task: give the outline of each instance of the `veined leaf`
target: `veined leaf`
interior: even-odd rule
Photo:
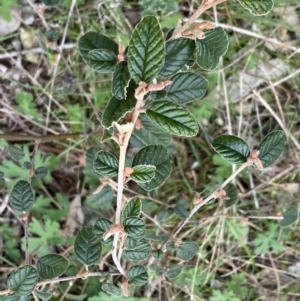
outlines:
[[[138,165],[133,167],[133,171],[130,177],[132,180],[138,183],[145,183],[150,181],[155,175],[155,173],[156,167],[152,165]]]
[[[202,76],[191,72],[183,72],[175,75],[171,78],[172,84],[166,87],[165,89],[167,93],[167,98],[176,104],[181,105],[195,100],[203,97],[207,90],[208,83],[206,79]]]
[[[189,260],[193,258],[199,251],[199,247],[196,243],[192,242],[182,242],[178,248],[176,254],[177,257],[182,260]]]
[[[156,125],[160,127],[168,133],[180,136],[188,136],[188,137],[197,135],[198,131],[198,124],[189,112],[184,109],[180,106],[173,103],[169,101],[154,101],[147,107],[146,113],[149,119]]]
[[[137,286],[141,286],[145,285],[148,281],[148,275],[147,271],[145,267],[140,265],[135,265],[130,268],[127,273],[127,276],[131,283]]]
[[[103,176],[112,177],[116,176],[118,173],[118,161],[116,157],[109,152],[107,151],[99,151],[93,165],[94,166],[94,170],[99,174]]]
[[[134,239],[140,239],[144,236],[146,231],[144,222],[141,218],[135,217],[129,217],[124,220],[122,224],[125,232],[126,232],[126,234]]]
[[[87,62],[88,64],[93,70],[104,73],[113,71],[117,62],[117,58],[116,54],[110,51],[103,49],[95,49],[89,52],[88,53],[88,57]]]
[[[234,185],[230,183],[225,187],[226,195],[226,196],[230,198],[230,199],[224,201],[224,207],[227,208],[235,204],[238,200],[238,191],[235,185]]]
[[[101,287],[103,291],[104,291],[109,294],[119,297],[123,296],[122,295],[122,292],[120,288],[112,284],[108,283],[103,283]]]
[[[130,250],[135,249],[136,246],[138,242],[138,240],[131,238],[133,237],[127,236],[125,240],[124,245],[125,249]]]
[[[172,75],[184,67],[191,57],[192,57],[195,50],[195,41],[188,39],[184,39],[183,38],[179,39],[173,40],[166,43],[166,49],[165,62],[163,67],[158,74],[163,77],[167,77]]]
[[[47,175],[48,174],[48,170],[45,166],[41,166],[35,169],[35,176],[40,179],[44,179]]]
[[[10,197],[9,201],[13,209],[20,212],[26,211],[27,212],[31,210],[34,202],[34,196],[32,188],[28,181],[24,181],[22,180],[17,182],[17,183],[13,188]]]
[[[111,228],[112,224],[112,222],[107,219],[99,217],[96,221],[93,228],[93,233],[98,237],[100,241],[106,244],[112,243],[113,240],[113,236],[110,236],[108,239],[104,241],[103,238],[103,234]]]
[[[134,249],[130,250],[123,250],[122,255],[122,257],[123,259],[136,261],[144,260],[148,257],[151,251],[151,247],[149,243],[143,240],[142,240],[140,241],[139,241]]]
[[[24,158],[25,154],[21,149],[17,147],[12,145],[8,145],[8,152],[9,154],[12,158],[13,159],[17,161],[22,160]]]
[[[69,264],[68,260],[62,256],[61,256],[57,254],[48,254],[38,259],[37,264],[37,270],[39,274],[40,277],[44,279],[51,279],[59,276],[64,273],[67,268]]]
[[[22,296],[15,294],[11,294],[6,296],[5,295],[4,299],[1,300],[4,301],[30,301],[30,299],[26,296],[22,295]]]
[[[219,63],[220,57],[224,55],[227,52],[229,43],[228,38],[224,30],[220,27],[216,27],[216,28],[204,31],[205,33],[205,39],[196,39],[196,47],[197,63],[202,69],[207,70],[212,70],[216,69],[216,68]]]
[[[240,4],[252,14],[258,16],[266,15],[267,14],[272,10],[273,6],[273,0],[239,0]]]
[[[170,158],[169,158],[166,147],[159,145],[151,145],[143,148],[135,155],[133,159],[132,166],[142,165],[144,164],[148,165],[152,165],[156,167],[155,174],[154,178],[150,182],[144,183],[139,183],[139,186],[148,191],[152,190],[163,184],[169,176],[172,169]]]
[[[285,136],[283,132],[283,131],[278,130],[280,131],[276,131],[272,132],[265,137],[261,142],[258,147],[259,154],[258,157],[260,160],[264,168],[266,168],[274,163],[278,158],[281,154],[284,148],[285,144]]]
[[[216,137],[212,142],[212,146],[215,150],[221,156],[225,159],[233,164],[241,164],[246,162],[248,157],[249,157],[250,151],[249,147],[245,141],[238,137],[231,135],[223,135]]]
[[[139,217],[141,212],[141,208],[142,204],[141,203],[141,199],[137,197],[132,197],[134,198],[130,199],[128,203],[127,203],[122,211],[121,216],[121,224],[126,218],[133,217]]]
[[[284,219],[279,221],[279,224],[282,228],[289,227],[298,220],[299,215],[298,208],[295,206],[290,206],[283,214]]]
[[[44,301],[50,300],[52,296],[52,294],[48,292],[44,292],[36,290],[35,289],[35,293],[39,296],[38,297]]]
[[[182,265],[176,265],[168,269],[165,275],[170,279],[174,279],[177,278],[182,271],[183,267]]]
[[[152,16],[145,16],[135,28],[129,43],[128,52],[128,68],[131,76],[137,84],[142,81],[149,83],[158,73],[164,63],[164,45],[163,34],[158,21],[156,17]]]
[[[130,76],[127,63],[126,61],[122,61],[116,65],[115,70],[113,75],[112,86],[112,92],[115,97],[121,100],[126,99],[126,94],[127,96],[126,90],[129,85],[130,80]]]

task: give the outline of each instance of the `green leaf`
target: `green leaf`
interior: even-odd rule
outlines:
[[[111,39],[99,33],[90,31],[85,34],[79,39],[78,46],[79,51],[85,60],[89,59],[88,55],[90,51],[97,49],[106,50],[118,55],[118,45]]]
[[[177,278],[182,271],[183,267],[182,265],[176,265],[172,267],[173,268],[168,269],[165,275],[167,277],[170,279],[174,279]]]
[[[153,123],[167,132],[174,135],[183,136],[193,136],[197,135],[198,131],[198,124],[189,112],[184,109],[180,106],[168,101],[155,101],[151,102],[146,111],[147,116]]]
[[[127,276],[131,283],[137,286],[142,286],[148,283],[148,275],[147,271],[145,267],[140,265],[135,265],[128,269]]]
[[[133,171],[130,175],[130,178],[134,181],[138,183],[145,183],[150,181],[155,175],[155,173],[156,167],[152,165],[138,165],[133,167]]]
[[[145,225],[144,221],[140,218],[136,217],[131,217],[124,219],[122,224],[127,235],[133,238],[133,239],[137,239],[137,240],[141,238],[145,235],[146,230],[145,229]]]
[[[152,16],[147,16],[141,20],[137,26],[136,26],[129,43],[128,52],[128,68],[132,78],[138,83],[142,81],[148,83],[150,83],[157,75],[164,63],[164,45],[163,34],[158,21],[156,17]]]
[[[86,152],[86,165],[88,170],[92,173],[96,175],[97,175],[93,167],[93,164],[96,158],[99,151],[100,150],[94,147],[90,147]]]
[[[127,63],[126,61],[122,61],[117,64],[113,75],[112,86],[112,94],[117,98],[121,100],[126,99],[126,90],[129,85],[130,80],[130,76]]]
[[[131,198],[122,211],[121,216],[121,224],[126,218],[133,217],[139,217],[139,216],[141,212],[141,205],[142,207],[141,199],[137,197],[132,197],[134,198]]]
[[[4,174],[1,170],[0,173],[0,179],[4,178]]]
[[[101,287],[103,291],[104,291],[109,294],[119,297],[123,296],[122,295],[122,292],[120,288],[112,284],[108,283],[103,283]]]
[[[151,251],[151,245],[147,242],[143,240],[139,241],[134,249],[130,250],[123,250],[122,254],[122,258],[126,260],[131,260],[136,261],[145,260],[149,255]]]
[[[107,219],[103,218],[98,218],[95,223],[93,227],[93,233],[98,237],[100,241],[106,244],[112,243],[113,239],[113,236],[111,236],[106,240],[104,242],[103,238],[103,234],[110,229],[113,223]]]
[[[165,88],[167,94],[167,98],[176,104],[181,105],[195,100],[203,97],[207,90],[208,83],[206,79],[202,76],[191,72],[183,72],[175,75],[171,78],[172,84]]]
[[[266,15],[267,14],[272,10],[273,6],[273,0],[239,0],[240,4],[252,14],[258,16]]]
[[[25,169],[30,170],[32,167],[32,163],[29,161],[25,161],[23,164],[23,166]]]
[[[80,262],[85,265],[95,265],[99,264],[99,260],[102,250],[102,245],[100,241],[98,239],[93,232],[92,228],[88,227],[83,227],[78,233],[75,240],[74,247],[75,254],[79,262]]]
[[[127,236],[125,240],[124,245],[125,249],[130,250],[134,249],[136,246],[138,242],[138,240],[131,238],[133,237]]]
[[[289,227],[298,220],[299,215],[298,210],[299,209],[295,206],[291,206],[281,215],[285,218],[284,219],[279,221],[279,224],[282,228]]]
[[[28,212],[31,210],[34,202],[34,196],[33,191],[31,186],[27,181],[21,180],[16,183],[11,192],[10,198],[9,200],[10,204],[15,211],[24,212],[22,211]]]
[[[43,3],[47,6],[55,6],[59,4],[60,2],[60,0],[42,0]]]
[[[27,295],[31,293],[34,289],[38,281],[38,274],[35,268],[29,265],[25,265],[12,273],[10,275],[7,282],[7,287],[18,295]]]
[[[25,155],[25,154],[20,148],[10,145],[8,147],[8,151],[9,155],[13,158],[11,159],[18,161],[23,159]]]
[[[166,249],[169,251],[173,251],[175,249],[175,245],[173,241],[171,241],[166,244]]]
[[[48,173],[48,169],[46,167],[42,166],[40,168],[39,166],[36,170],[35,168],[35,176],[40,179],[44,179],[47,175]]]
[[[133,159],[132,166],[142,165],[144,164],[148,165],[152,165],[156,167],[155,175],[153,179],[149,182],[145,183],[139,183],[139,185],[145,190],[149,191],[154,189],[163,184],[169,176],[172,169],[171,163],[166,147],[159,145],[151,145],[143,148],[135,155]]]
[[[152,255],[153,255],[154,258],[160,260],[163,258],[164,254],[164,252],[160,249],[156,250],[155,250]]]
[[[196,47],[197,63],[202,69],[207,70],[212,70],[216,69],[216,68],[219,63],[220,57],[224,55],[227,52],[229,43],[228,38],[224,30],[220,26],[210,30],[205,30],[205,39],[196,39]]]
[[[285,144],[285,136],[283,132],[283,131],[278,130],[280,131],[274,131],[267,135],[261,142],[258,147],[259,154],[258,157],[260,160],[264,168],[266,168],[273,164],[279,157],[281,154],[284,148]]]
[[[248,157],[250,153],[250,151],[249,147],[245,141],[238,137],[231,135],[223,135],[216,137],[212,142],[212,146],[219,155],[225,159],[233,164],[241,164],[246,162]]]
[[[110,209],[115,198],[115,192],[110,185],[106,185],[97,193],[94,192],[94,193],[88,197],[87,202],[88,205],[94,209],[99,209],[106,210]]]
[[[115,66],[117,63],[117,58],[116,54],[110,51],[103,49],[96,49],[89,52],[88,53],[88,57],[87,62],[88,64],[93,70],[104,73],[111,72],[113,71]]]
[[[118,173],[118,161],[116,157],[109,152],[107,151],[99,151],[95,160],[93,164],[94,168],[95,171],[99,174],[103,176],[112,177],[116,176]]]
[[[176,254],[177,257],[182,260],[189,260],[193,258],[199,251],[199,248],[197,244],[193,242],[182,242],[178,248]]]
[[[170,144],[171,140],[170,135],[163,130],[153,124],[144,113],[138,117],[142,123],[143,127],[139,129],[135,128],[134,129],[130,140],[130,144],[135,147],[142,147],[146,146],[151,145],[151,144],[168,146]]]
[[[224,201],[224,207],[227,208],[235,204],[238,200],[238,191],[235,185],[234,185],[230,183],[225,187],[226,195],[226,196],[230,198],[230,199]]]
[[[63,274],[66,270],[69,264],[68,260],[62,256],[55,254],[48,254],[38,259],[37,264],[37,270],[39,274],[40,277],[44,279],[51,279],[59,276]]]
[[[174,212],[179,218],[183,220],[189,215],[187,210],[185,204],[179,203],[174,207]]]
[[[6,184],[5,179],[4,178],[0,178],[0,192],[5,188]]]
[[[183,38],[179,39],[173,40],[166,43],[166,47],[165,62],[163,67],[158,74],[163,77],[167,77],[172,75],[178,71],[185,66],[191,57],[192,57],[195,50],[195,41],[188,39],[184,39]]]
[[[52,294],[48,292],[43,292],[36,290],[35,291],[39,298],[43,300],[44,301],[50,300],[52,296]]]
[[[9,295],[5,296],[5,298],[1,301],[30,301],[30,299],[26,296],[21,296],[14,294]]]

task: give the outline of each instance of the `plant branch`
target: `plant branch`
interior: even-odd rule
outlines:
[[[212,7],[219,4],[228,1],[226,0],[204,0],[204,2],[194,13],[184,25],[177,30],[174,30],[174,32],[172,36],[169,40],[169,41],[172,40],[177,39],[182,37],[182,33],[188,29],[197,19],[197,18],[207,10]]]

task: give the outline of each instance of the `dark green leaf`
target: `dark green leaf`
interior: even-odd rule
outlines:
[[[230,183],[225,187],[226,195],[226,196],[230,198],[230,199],[224,201],[224,207],[227,208],[235,204],[238,200],[238,191],[235,185],[234,185]]]
[[[165,63],[163,67],[160,71],[159,75],[163,77],[167,77],[172,75],[184,67],[191,57],[192,57],[195,50],[195,41],[194,41],[190,39],[175,39],[177,40],[173,40],[166,43],[166,48]]]
[[[55,6],[59,4],[60,2],[60,0],[42,0],[43,3],[47,6]]]
[[[190,102],[203,97],[207,90],[208,83],[206,79],[202,76],[191,72],[183,72],[175,75],[171,78],[172,84],[165,88],[167,95],[168,99],[177,104],[180,105]]]
[[[122,224],[127,235],[133,238],[133,239],[137,239],[137,240],[141,238],[145,235],[145,226],[144,222],[141,218],[135,217],[131,217],[124,219]]]
[[[127,273],[127,276],[131,283],[137,286],[142,286],[148,283],[148,275],[147,271],[145,267],[140,265],[135,265],[130,268]]]
[[[189,215],[185,205],[181,203],[177,204],[176,205],[174,208],[174,212],[179,218],[183,220]]]
[[[141,206],[142,206],[140,198],[136,197],[132,197],[134,198],[131,198],[122,211],[121,216],[121,224],[126,218],[133,217],[139,217],[139,216],[141,212]]]
[[[31,301],[29,300],[31,299],[26,296],[21,296],[14,294],[9,295],[5,296],[3,300],[1,301]]]
[[[113,236],[111,236],[106,240],[104,242],[103,238],[103,234],[111,228],[112,224],[112,222],[107,219],[103,218],[98,218],[95,223],[93,229],[93,233],[98,237],[100,241],[105,243],[106,244],[112,243],[113,239]]]
[[[0,192],[5,188],[6,184],[5,179],[4,178],[0,178]]]
[[[155,175],[155,173],[156,167],[152,165],[138,165],[133,167],[133,171],[131,175],[130,173],[130,178],[134,181],[138,183],[145,183],[150,181]]]
[[[109,152],[107,151],[99,151],[93,165],[94,166],[94,170],[99,174],[103,176],[112,177],[116,176],[118,173],[118,161],[116,157]]]
[[[216,69],[216,68],[219,63],[220,57],[224,55],[227,51],[229,43],[228,38],[224,30],[220,26],[210,30],[205,30],[205,39],[196,39],[196,47],[197,63],[202,69],[207,70],[212,70]]]
[[[1,170],[0,173],[0,179],[4,178],[4,174]]]
[[[69,264],[68,260],[62,256],[55,254],[48,254],[38,259],[37,264],[37,270],[39,274],[40,277],[46,279],[51,279],[59,276],[63,274],[66,270]]]
[[[127,250],[131,250],[135,248],[138,242],[138,240],[131,238],[133,237],[127,236],[124,243],[124,246]]]
[[[160,127],[168,133],[180,136],[193,136],[197,135],[198,131],[198,124],[189,112],[184,109],[180,106],[173,103],[169,101],[154,101],[147,107],[146,113],[148,117],[156,126]]]
[[[145,183],[140,183],[139,186],[148,191],[152,190],[163,184],[163,183],[169,176],[172,169],[170,159],[168,155],[166,147],[159,145],[151,145],[143,148],[134,156],[132,166],[140,165],[143,164],[152,165],[156,167],[155,175],[153,179],[149,182]]]
[[[12,190],[9,201],[12,208],[16,211],[22,212],[25,211],[27,212],[31,210],[34,202],[34,196],[33,191],[31,186],[27,181],[21,180],[16,183]]]
[[[155,126],[148,118],[145,114],[141,114],[139,118],[142,123],[143,127],[140,129],[134,129],[130,140],[130,144],[135,147],[142,147],[147,146],[153,144],[157,145],[161,144],[162,145],[167,146],[170,144],[171,140],[170,135],[163,130],[158,127]]]
[[[193,191],[195,191],[197,193],[201,194],[207,189],[203,186],[199,186],[201,187],[194,188]]]
[[[74,247],[75,254],[77,258],[82,264],[87,265],[95,265],[99,264],[99,261],[102,250],[102,246],[100,240],[98,240],[98,239],[93,232],[92,228],[87,227],[83,227],[78,233],[75,240]]]
[[[44,301],[50,300],[52,296],[52,294],[48,292],[43,292],[36,290],[35,291],[39,298],[43,300]]]
[[[31,266],[27,265],[26,265],[11,273],[10,275],[7,282],[7,287],[18,295],[22,295],[24,296],[30,294],[34,289],[37,283],[38,279],[38,274],[35,268]]]
[[[123,259],[136,261],[144,260],[148,257],[151,251],[151,247],[149,243],[143,240],[142,240],[140,241],[139,241],[134,249],[130,250],[123,250],[122,255],[122,257]]]
[[[113,75],[112,86],[112,92],[115,97],[121,100],[126,99],[126,90],[129,84],[130,80],[130,76],[126,60],[117,64]]]
[[[166,244],[166,249],[169,251],[173,251],[175,249],[175,245],[173,241],[171,241]]]
[[[155,250],[153,253],[153,257],[156,259],[161,260],[163,258],[164,254],[164,252],[162,250],[158,249],[159,250]]]
[[[119,297],[121,297],[122,296],[122,292],[120,288],[112,284],[108,283],[103,283],[101,289],[102,287],[102,290],[109,294]]]
[[[10,145],[8,147],[8,151],[9,155],[13,158],[11,159],[18,161],[23,159],[25,155],[25,154],[20,148]]]
[[[299,213],[298,212],[298,208],[295,206],[290,206],[283,214],[284,219],[279,221],[279,225],[284,228],[287,227],[289,227],[298,220]]]
[[[118,45],[111,39],[99,33],[90,31],[85,34],[79,39],[78,46],[79,51],[85,60],[88,60],[88,53],[93,50],[98,49],[104,49],[110,51],[116,55],[118,54]]]
[[[112,203],[115,198],[115,193],[111,186],[107,185],[106,185],[97,193],[95,193],[89,196],[87,200],[87,204],[91,207],[95,209],[99,209],[106,210],[111,208],[112,207]]]
[[[173,268],[168,269],[165,275],[167,277],[170,279],[174,279],[177,278],[182,271],[183,267],[182,265],[176,265],[172,267]]]
[[[278,158],[281,154],[284,148],[285,144],[285,136],[283,132],[284,131],[274,131],[267,135],[261,142],[258,147],[259,154],[258,157],[260,160],[264,168],[266,168],[274,163]]]
[[[239,0],[240,4],[246,9],[250,11],[251,14],[258,16],[265,15],[269,13],[272,10],[273,6],[273,0]]]
[[[44,179],[47,175],[48,173],[48,169],[46,167],[42,166],[40,168],[39,166],[36,170],[35,168],[35,176],[40,179]]]
[[[103,49],[96,49],[89,52],[88,55],[87,63],[93,70],[104,73],[113,71],[115,66],[117,63],[117,57],[113,52]]]
[[[132,78],[134,79],[136,83],[143,81],[149,84],[156,75],[157,75],[164,63],[164,45],[163,34],[158,21],[156,17],[152,16],[147,16],[142,19],[138,25],[136,26],[129,43],[128,52],[128,68]]]
[[[86,161],[87,169],[94,174],[97,174],[94,169],[93,164],[93,163],[95,160],[99,151],[100,150],[94,147],[90,147],[86,152]]]
[[[212,146],[215,150],[221,156],[225,159],[233,164],[241,164],[246,162],[248,157],[249,157],[250,151],[249,147],[245,141],[238,137],[231,135],[223,135],[216,137],[212,142]]]
[[[177,257],[182,260],[189,260],[193,258],[199,251],[199,248],[197,244],[193,242],[182,242],[178,248],[176,254]]]
[[[23,167],[28,170],[30,170],[32,167],[32,163],[28,161],[26,161],[23,163]]]

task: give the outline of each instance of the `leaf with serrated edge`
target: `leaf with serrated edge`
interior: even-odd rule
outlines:
[[[133,167],[137,165],[144,164],[155,165],[156,169],[154,178],[150,182],[144,183],[139,183],[139,186],[148,191],[152,190],[163,184],[169,176],[172,169],[171,161],[168,155],[167,148],[161,145],[151,145],[143,148],[134,156],[132,165]]]
[[[115,66],[117,63],[117,57],[113,52],[103,49],[97,49],[90,51],[88,54],[88,58],[87,62],[88,64],[93,70],[104,73],[111,72],[113,71]]]
[[[145,267],[140,265],[135,265],[128,269],[127,276],[131,283],[137,286],[142,286],[148,283],[148,275],[147,271]]]
[[[187,103],[203,97],[207,90],[208,83],[206,79],[202,76],[191,72],[183,72],[175,75],[171,78],[172,84],[165,88],[167,94],[166,95],[168,99],[175,103],[179,105],[185,104]]]
[[[258,16],[266,15],[267,14],[272,10],[273,6],[274,5],[273,0],[239,0],[240,4],[252,14]]]
[[[140,239],[144,236],[146,231],[145,229],[145,225],[144,221],[140,218],[136,217],[131,217],[124,219],[124,220],[122,224],[124,229],[124,230],[128,236],[132,237],[134,239]]]
[[[126,97],[126,90],[129,85],[130,80],[130,76],[128,68],[127,63],[126,61],[122,61],[117,64],[114,71],[112,83],[112,94],[117,98],[121,100],[125,99]]]
[[[197,63],[202,69],[207,70],[214,70],[218,66],[221,55],[222,56],[227,52],[229,43],[228,38],[224,30],[220,26],[210,30],[205,30],[205,39],[196,39],[196,47]]]
[[[189,112],[184,109],[180,106],[169,101],[153,101],[148,107],[146,111],[148,118],[157,126],[161,128],[167,132],[174,135],[183,136],[189,137],[197,135],[198,131],[198,124]]]
[[[163,34],[158,21],[156,17],[152,16],[145,16],[139,23],[135,28],[129,43],[128,50],[128,68],[132,78],[134,79],[136,83],[143,81],[147,83],[150,83],[152,79],[156,77],[164,63],[164,43]]]
[[[182,242],[178,248],[176,254],[177,257],[182,260],[189,260],[193,258],[199,251],[199,247],[196,243],[192,242]]]
[[[130,250],[134,249],[136,246],[138,242],[138,240],[131,238],[133,237],[127,236],[125,240],[124,245],[125,249]]]
[[[141,212],[141,205],[142,207],[141,199],[137,197],[132,197],[134,198],[131,198],[122,211],[121,216],[121,223],[123,223],[123,219],[124,220],[129,217],[139,217],[139,216]]]
[[[151,245],[147,242],[143,240],[139,241],[134,249],[130,250],[123,250],[122,254],[122,258],[127,260],[131,260],[136,261],[145,260],[149,255],[151,251]]]
[[[159,76],[166,77],[171,76],[185,66],[185,65],[193,55],[195,50],[195,41],[188,39],[184,39],[182,38],[180,39],[173,40],[166,43],[166,47],[165,62],[163,68],[159,71]]]
[[[174,279],[177,278],[182,271],[183,267],[182,265],[176,265],[172,267],[173,268],[168,269],[165,275],[167,277],[170,279]]]
[[[107,151],[99,151],[95,160],[93,164],[94,168],[95,171],[99,174],[103,176],[112,177],[116,176],[118,173],[118,161],[116,157],[109,152]]]
[[[75,240],[74,245],[74,250],[78,261],[85,265],[95,265],[99,264],[99,260],[101,255],[102,250],[102,246],[100,241],[94,234],[92,228],[88,227],[83,227],[78,233]]]
[[[285,218],[284,219],[279,221],[279,224],[282,228],[289,227],[298,220],[299,215],[298,208],[295,206],[291,206],[281,215]]]
[[[155,175],[155,173],[156,167],[152,165],[138,165],[133,167],[133,171],[130,175],[130,178],[134,181],[138,183],[145,183],[150,181]]]
[[[34,196],[32,188],[28,181],[20,180],[15,185],[12,190],[9,201],[10,204],[15,211],[23,212],[23,211],[27,212],[31,210],[34,202]]]
[[[27,265],[18,269],[9,275],[7,282],[7,287],[18,295],[29,295],[34,289],[37,283],[38,279],[38,274],[35,268],[31,266]]]
[[[69,264],[68,260],[62,256],[61,256],[57,254],[48,254],[38,259],[37,264],[37,270],[39,274],[40,277],[44,279],[51,279],[59,276],[64,273],[67,268]]]
[[[119,297],[123,296],[122,295],[122,292],[120,288],[112,284],[108,283],[103,283],[101,287],[103,291],[104,291],[109,294]]]
[[[225,159],[233,164],[241,164],[246,162],[250,152],[249,146],[247,144],[244,140],[238,137],[231,135],[223,135],[216,137],[212,142],[212,146],[219,155]]]
[[[100,241],[102,241],[106,244],[112,243],[113,239],[113,236],[109,237],[108,239],[104,241],[103,238],[103,234],[111,228],[112,224],[112,222],[107,219],[101,217],[96,220],[94,225],[93,228],[93,233],[98,237]]]
[[[269,134],[262,140],[257,149],[259,152],[258,158],[259,158],[264,168],[266,168],[273,164],[279,157],[281,154],[284,148],[285,144],[285,136],[283,132],[283,131],[278,130],[280,131],[274,131]]]

